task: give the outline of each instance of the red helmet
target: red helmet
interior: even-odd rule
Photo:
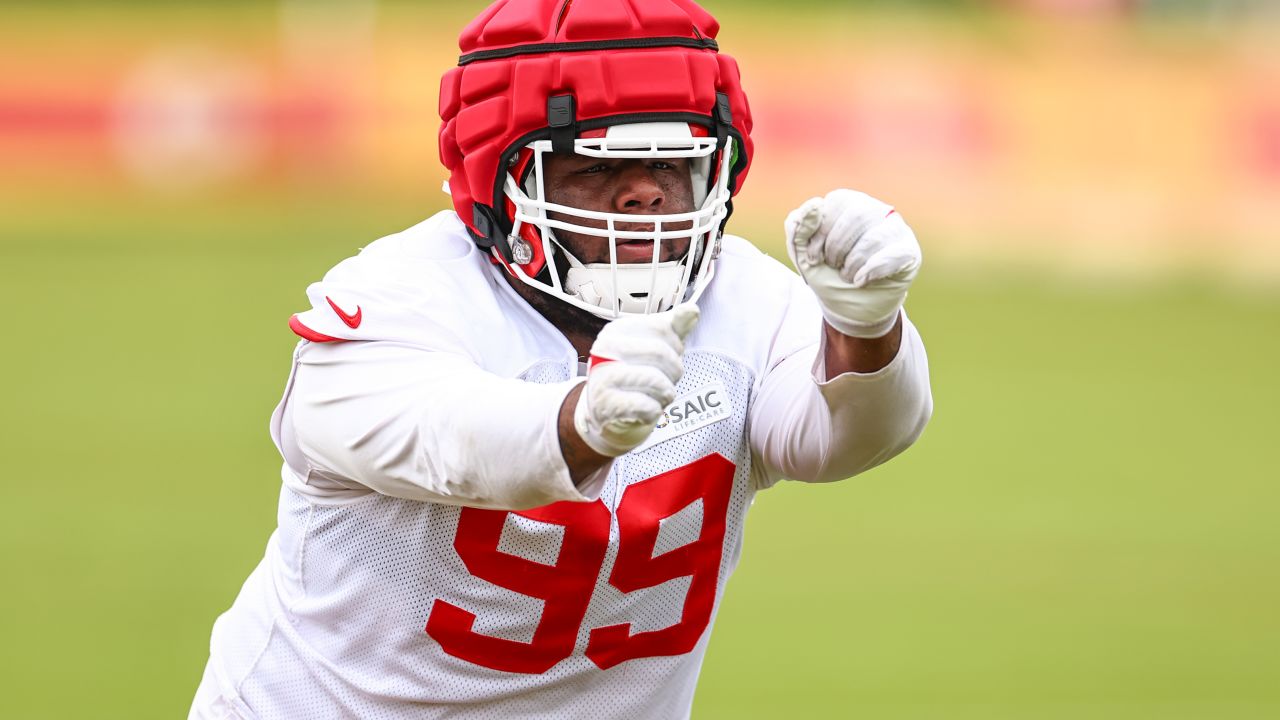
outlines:
[[[675,302],[694,299],[709,279],[718,240],[751,162],[750,113],[735,60],[718,52],[716,19],[691,0],[497,0],[461,32],[459,64],[441,79],[439,155],[450,172],[449,188],[456,211],[479,246],[523,281],[604,317],[665,310]],[[542,193],[540,152],[576,153],[598,157],[689,157],[695,185],[695,213],[654,217],[653,233],[613,232],[607,213],[578,213],[609,225],[607,232],[547,219],[547,211],[574,215],[573,209],[550,203]],[[655,241],[654,263],[624,266],[621,281],[617,262],[608,267],[582,266],[554,239],[556,227],[617,240],[641,238]],[[680,235],[694,238],[689,252],[676,269],[659,267],[657,244]],[[663,224],[693,226],[693,230],[662,230]]]

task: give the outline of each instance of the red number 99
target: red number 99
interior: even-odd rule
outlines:
[[[629,623],[592,629],[585,654],[603,670],[630,659],[690,653],[709,624],[714,606],[734,465],[717,453],[694,462],[627,487],[618,506],[619,552],[608,581],[621,592],[630,593],[688,575],[692,579],[679,622],[661,630],[631,634]],[[451,655],[488,668],[510,672],[540,674],[571,655],[604,561],[611,515],[601,500],[591,503],[562,502],[516,514],[536,521],[564,526],[564,536],[556,565],[546,565],[502,552],[497,548],[508,512],[463,508],[454,547],[473,576],[498,586],[544,601],[544,608],[531,642],[525,643],[477,633],[473,629],[476,615],[441,599],[435,601],[425,631]],[[702,529],[696,540],[654,558],[660,522],[700,499],[704,505]]]

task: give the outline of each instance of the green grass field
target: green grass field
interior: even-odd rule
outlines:
[[[825,487],[784,486],[761,495],[751,516],[745,558],[720,612],[694,713],[697,718],[1239,718],[1280,718],[1280,538],[1276,408],[1280,393],[1280,300],[1211,282],[1149,281],[1138,291],[996,272],[929,267],[908,305],[930,349],[937,411],[924,439],[902,458],[857,480]],[[6,510],[0,533],[6,588],[0,595],[0,718],[169,718],[183,716],[205,661],[210,623],[229,604],[273,529],[279,464],[265,427],[286,375],[293,340],[284,321],[304,303],[304,286],[362,243],[415,221],[412,211],[328,202],[119,208],[103,203],[0,215],[0,296],[4,309],[4,408],[0,436]]]

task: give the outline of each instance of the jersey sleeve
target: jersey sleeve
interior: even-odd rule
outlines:
[[[447,211],[403,232],[380,239],[337,265],[307,289],[312,308],[293,317],[290,326],[303,340],[295,351],[292,375],[272,421],[272,434],[285,460],[284,481],[302,493],[329,500],[363,496],[373,491],[398,498],[499,509],[524,509],[564,500],[590,500],[600,485],[599,473],[574,487],[560,450],[557,413],[574,382],[547,383],[524,379],[528,368],[567,361],[572,349],[554,347],[513,318],[486,257],[480,255],[455,214]]]
[[[294,376],[279,410],[277,433],[282,453],[299,482],[319,488],[366,489],[406,499],[507,510],[531,508],[563,500],[589,501],[593,491],[575,488],[559,448],[558,410],[576,381],[544,384],[497,376],[478,367],[466,356],[391,342],[354,342],[326,344],[303,343],[296,354]]]
[[[893,361],[875,373],[846,373],[826,381],[822,341],[820,331],[821,316],[811,293],[797,278],[783,323],[773,345],[766,370],[759,383],[750,418],[750,442],[765,471],[757,476],[762,487],[768,487],[783,477],[804,482],[830,482],[848,478],[883,463],[909,447],[922,432],[933,411],[927,359],[920,335],[904,314],[901,346]]]

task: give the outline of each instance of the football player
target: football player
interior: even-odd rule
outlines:
[[[806,482],[840,481],[890,459],[918,438],[932,411],[924,346],[901,308],[921,262],[918,242],[895,209],[864,194],[842,189],[804,203],[783,224],[794,273],[724,229],[752,161],[751,116],[736,64],[716,46],[717,21],[690,0],[497,0],[461,33],[461,61],[442,80],[440,151],[454,208],[370,245],[307,289],[312,307],[290,321],[301,340],[271,430],[283,460],[278,528],[235,603],[214,625],[209,662],[191,712],[198,718],[675,718],[687,716],[718,603],[742,547],[745,516],[755,494],[784,478]]]

